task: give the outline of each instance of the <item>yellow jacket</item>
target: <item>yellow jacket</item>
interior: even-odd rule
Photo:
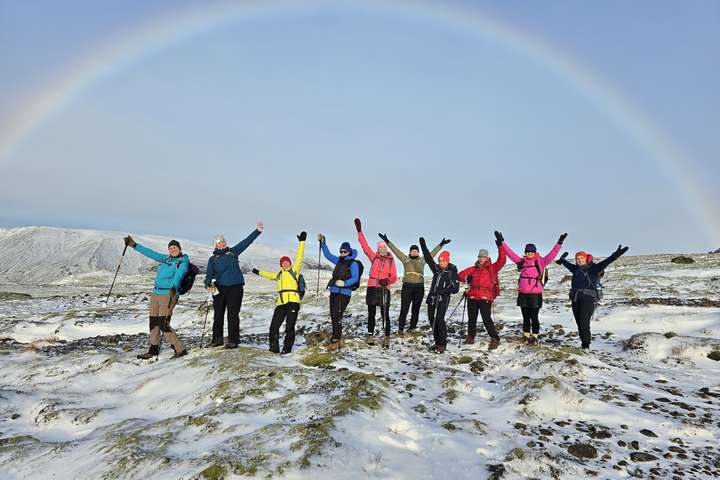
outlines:
[[[298,284],[289,271],[280,270],[280,272],[259,271],[259,275],[264,278],[277,282],[278,296],[277,305],[283,305],[291,302],[300,303],[300,298],[297,292],[298,288]],[[294,273],[296,278],[299,276],[302,265],[305,245],[305,241],[300,241],[298,247],[295,261],[291,267]]]

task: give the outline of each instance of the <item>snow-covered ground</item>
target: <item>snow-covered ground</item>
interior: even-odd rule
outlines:
[[[352,300],[344,324],[347,341],[338,354],[327,352],[322,343],[329,330],[326,293],[316,302],[314,270],[305,272],[310,288],[298,320],[299,335],[292,355],[280,356],[267,352],[267,330],[274,306],[274,284],[249,274],[241,318],[242,346],[236,350],[199,348],[205,318],[204,293],[199,286],[181,300],[172,322],[192,352],[180,360],[170,360],[172,351],[164,346],[158,361],[139,361],[134,356],[147,348],[147,302],[152,272],[126,274],[107,306],[104,301],[105,273],[86,271],[86,282],[65,282],[57,277],[43,286],[0,284],[0,388],[0,469],[2,478],[231,478],[248,474],[264,478],[631,478],[717,478],[720,474],[720,362],[708,358],[720,354],[720,255],[694,255],[695,265],[674,265],[666,255],[623,258],[606,272],[604,301],[593,322],[593,352],[582,354],[569,305],[564,269],[553,264],[541,320],[543,333],[539,347],[524,346],[520,338],[520,313],[514,305],[516,270],[510,265],[502,272],[503,295],[494,308],[503,342],[499,350],[488,352],[484,334],[474,346],[458,346],[462,317],[460,309],[450,321],[450,351],[441,356],[427,352],[428,330],[401,339],[394,336],[389,350],[363,342],[367,316],[362,288]],[[395,332],[399,306],[399,284],[393,295],[392,318]],[[423,310],[421,325],[428,324]],[[329,273],[321,272],[323,285]]]

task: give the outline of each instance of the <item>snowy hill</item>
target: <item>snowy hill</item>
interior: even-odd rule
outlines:
[[[124,246],[122,239],[127,233],[42,227],[24,227],[9,229],[0,229],[0,283],[17,283],[27,285],[46,285],[61,281],[65,283],[107,282],[107,276],[114,274]],[[240,258],[241,265],[247,270],[252,265],[276,265],[279,257],[288,253],[254,243]],[[155,268],[156,263],[129,249],[123,261],[120,273],[124,275],[146,274]],[[185,240],[178,239],[193,262],[203,271],[213,247]],[[132,235],[136,241],[160,252],[166,252],[169,238],[150,235]]]
[[[716,478],[720,469],[720,379],[720,255],[694,255],[695,264],[674,265],[668,255],[623,258],[606,270],[605,297],[592,324],[593,341],[591,353],[580,351],[576,327],[567,300],[566,270],[553,264],[542,313],[540,345],[532,347],[522,343],[520,313],[515,304],[516,267],[509,265],[501,272],[502,294],[493,310],[503,344],[490,352],[481,326],[476,345],[458,345],[466,318],[459,309],[449,322],[449,350],[443,356],[428,352],[427,318],[423,307],[419,324],[426,328],[402,338],[393,335],[389,350],[364,343],[367,318],[363,286],[354,295],[342,324],[346,343],[338,353],[324,347],[329,329],[327,292],[315,298],[315,272],[305,272],[310,285],[298,318],[298,337],[292,354],[280,356],[267,351],[268,330],[276,296],[274,283],[249,274],[241,316],[241,347],[235,350],[199,348],[208,338],[202,288],[183,297],[171,321],[191,353],[176,361],[165,344],[158,361],[137,361],[135,354],[147,350],[147,275],[127,277],[146,287],[114,296],[106,306],[102,297],[81,290],[61,296],[45,294],[45,287],[26,290],[34,297],[0,294],[0,466],[2,479],[156,479],[308,478],[319,479],[459,479]],[[397,328],[400,285],[393,287],[391,313],[393,334]],[[323,285],[329,272],[321,272]]]

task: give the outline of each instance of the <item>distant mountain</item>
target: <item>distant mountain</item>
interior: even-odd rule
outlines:
[[[708,253],[712,254],[716,254],[720,253],[720,248],[717,249]]]
[[[41,285],[55,282],[71,275],[79,275],[97,272],[115,272],[124,245],[122,239],[125,234],[117,232],[41,227],[24,227],[0,230],[0,283],[18,283],[28,285]],[[276,267],[280,256],[293,253],[257,244],[253,245],[239,257],[241,266],[246,271],[254,265],[265,268]],[[122,264],[121,274],[134,275],[147,273],[154,269],[156,263],[128,249]],[[187,240],[178,239],[193,262],[204,272],[207,261],[212,252],[212,247]],[[136,241],[160,252],[166,252],[169,238],[152,235],[132,235]]]

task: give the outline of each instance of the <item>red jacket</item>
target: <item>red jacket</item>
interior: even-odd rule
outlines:
[[[483,300],[491,302],[499,295],[499,290],[498,273],[506,263],[507,257],[503,249],[499,249],[498,260],[494,264],[489,257],[482,266],[475,265],[466,269],[459,273],[458,277],[461,282],[465,282],[468,276],[472,276],[472,281],[468,295],[470,299],[479,300]]]

